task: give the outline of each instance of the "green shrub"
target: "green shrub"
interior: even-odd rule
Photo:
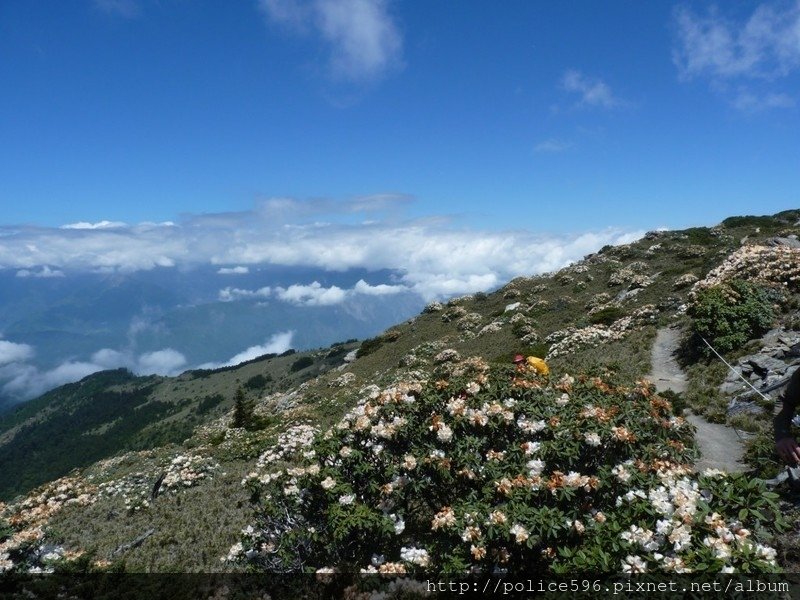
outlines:
[[[688,228],[682,232],[686,237],[688,244],[711,245],[717,243],[709,228],[702,227]]]
[[[781,223],[771,216],[737,216],[725,219],[722,223],[723,226],[729,228],[750,227],[754,229],[760,227],[772,227],[779,226]]]
[[[700,338],[705,338],[719,353],[727,353],[742,346],[749,340],[759,336],[770,328],[774,318],[771,299],[765,289],[747,281],[735,280],[727,284],[699,290],[695,300],[689,308],[688,314],[692,319],[692,333],[696,339],[694,344],[701,353],[707,356],[711,353]]]
[[[717,572],[726,567],[747,571],[776,571],[775,551],[760,544],[769,537],[766,527],[782,523],[774,495],[766,492],[763,482],[715,473],[693,475],[686,465],[694,456],[691,427],[673,415],[670,404],[642,386],[625,386],[611,376],[550,379],[510,366],[496,366],[486,376],[389,389],[346,415],[332,430],[315,436],[310,454],[305,446],[276,448],[284,458],[298,461],[290,469],[251,474],[246,481],[260,512],[257,527],[244,534],[240,556],[257,570],[310,571],[335,568],[343,573],[371,572],[463,574],[472,570],[553,573],[687,570]]]
[[[311,366],[314,364],[313,358],[309,356],[303,356],[294,361],[289,370],[294,373]]]
[[[393,342],[400,338],[401,334],[400,331],[394,330],[390,330],[379,336],[365,340],[358,349],[356,355],[359,358],[366,356],[374,352],[384,344]]]
[[[625,315],[625,311],[619,306],[609,306],[600,310],[589,316],[589,320],[591,324],[600,324],[608,326]]]
[[[673,412],[677,415],[681,415],[688,405],[682,393],[671,390],[666,390],[659,393],[660,396],[669,401],[672,405]]]
[[[269,383],[273,381],[273,378],[269,375],[258,374],[248,379],[243,386],[252,390],[260,390],[266,388]]]
[[[197,413],[202,415],[207,413],[220,404],[224,401],[224,397],[218,393],[217,394],[205,396],[200,402],[197,408]]]
[[[549,349],[549,345],[544,342],[539,342],[534,344],[530,345],[526,351],[526,355],[530,356],[534,356],[540,358],[545,358]]]
[[[744,460],[752,467],[759,477],[766,479],[776,476],[782,469],[783,465],[778,459],[775,448],[775,443],[772,435],[763,433],[756,436],[747,443],[744,456]]]

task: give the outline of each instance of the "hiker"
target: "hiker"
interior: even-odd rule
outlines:
[[[782,397],[782,407],[779,413],[774,417],[774,431],[777,454],[790,465],[800,465],[800,446],[791,435],[790,430],[791,423],[794,416],[796,407],[800,404],[800,367],[794,371]]]

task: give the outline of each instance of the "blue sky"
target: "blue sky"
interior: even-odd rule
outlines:
[[[605,245],[633,241],[650,229],[713,225],[732,215],[769,214],[800,206],[800,0],[697,2],[563,2],[526,0],[435,2],[388,0],[1,0],[0,17],[0,276],[36,291],[56,289],[73,275],[151,272],[157,278],[174,269],[201,274],[222,303],[267,297],[299,307],[329,305],[363,297],[416,293],[425,301],[496,288],[514,277],[556,270]],[[38,349],[18,339],[0,339],[0,379],[39,391],[113,365],[167,373],[185,366],[184,348],[165,348],[137,356],[106,347],[89,356],[70,356],[49,372],[31,362]],[[256,350],[290,344],[291,332],[268,331]],[[295,277],[278,288],[261,276],[274,266]],[[323,283],[332,271],[356,283]]]
[[[404,217],[453,215],[462,227],[566,232],[611,227],[630,229],[712,224],[730,214],[769,213],[797,206],[800,142],[797,101],[800,97],[800,5],[795,2],[742,3],[594,2],[389,2],[366,0],[284,0],[228,2],[169,0],[88,0],[75,2],[7,0],[0,5],[0,197],[4,225],[56,226],[79,221],[175,221],[183,214],[246,211],[267,198],[347,200],[377,194],[401,194],[413,199],[404,205]]]

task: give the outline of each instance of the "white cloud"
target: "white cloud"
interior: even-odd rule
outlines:
[[[580,107],[589,107],[612,108],[621,107],[627,105],[627,103],[614,95],[609,85],[600,79],[587,76],[576,70],[568,70],[563,75],[561,81],[561,87],[566,91],[579,94],[580,98],[577,104]]]
[[[629,232],[611,228],[580,234],[543,234],[522,230],[492,231],[452,227],[446,218],[405,220],[400,213],[408,201],[392,195],[392,199],[357,200],[348,202],[316,201],[307,204],[296,200],[266,200],[250,211],[184,217],[181,223],[170,227],[132,226],[115,229],[69,230],[38,227],[0,227],[0,267],[38,271],[44,265],[70,273],[84,271],[134,271],[173,266],[185,268],[212,264],[218,269],[231,264],[249,268],[260,265],[303,267],[340,271],[357,268],[373,271],[388,269],[401,273],[397,283],[428,299],[444,294],[473,292],[477,281],[492,281],[494,286],[519,275],[529,275],[555,270],[607,244],[624,243]],[[249,290],[231,286],[220,291],[220,300],[271,298],[302,303],[331,304],[341,300],[347,292],[367,293],[365,286],[353,291],[298,283],[292,287]]]
[[[673,61],[682,80],[704,77],[709,79],[714,89],[729,96],[734,107],[749,111],[793,107],[795,101],[785,93],[766,89],[759,92],[743,89],[741,82],[763,87],[789,75],[800,68],[800,0],[794,2],[773,4],[764,3],[757,6],[745,21],[727,18],[714,6],[704,15],[699,15],[684,7],[677,8],[674,14],[676,42],[673,52]],[[732,86],[737,81],[739,86]]]
[[[256,290],[251,290],[229,287],[220,290],[218,296],[220,301],[227,302],[238,300],[262,298],[269,298],[272,292],[270,287],[266,286]]]
[[[287,331],[273,334],[265,344],[261,345],[252,346],[234,356],[229,360],[223,363],[206,363],[196,368],[202,369],[214,369],[223,367],[234,366],[266,354],[280,354],[290,349],[294,333],[293,331]]]
[[[27,344],[16,343],[4,340],[0,340],[0,365],[3,365],[11,363],[28,361],[35,355],[33,347]]]
[[[538,153],[559,153],[567,150],[573,147],[573,144],[570,142],[553,138],[551,138],[538,143],[534,147],[534,151]]]
[[[458,277],[445,274],[426,273],[416,275],[415,287],[426,299],[430,299],[488,290],[498,285],[498,277],[493,273],[465,275]]]
[[[378,296],[383,295],[393,295],[407,290],[409,289],[405,286],[381,284],[373,286],[362,279],[360,279],[355,285],[352,291],[357,294],[374,295]]]
[[[3,391],[6,394],[16,398],[25,399],[36,397],[58,386],[77,381],[95,372],[102,370],[99,366],[92,363],[73,361],[68,361],[50,370],[42,371],[32,365],[25,363],[10,364],[0,367],[0,380],[4,380]]]
[[[361,279],[349,291],[334,285],[329,287],[324,287],[317,281],[307,284],[293,284],[287,288],[277,287],[273,290],[268,287],[252,290],[228,287],[220,290],[218,296],[220,301],[227,302],[239,300],[250,300],[266,298],[273,296],[282,301],[305,306],[328,306],[339,304],[352,297],[359,294],[375,296],[382,296],[411,291],[409,287],[402,285],[393,285],[381,284],[373,286]]]
[[[127,224],[123,222],[111,221],[104,220],[96,223],[84,222],[78,222],[61,226],[62,229],[92,230],[97,229],[109,229],[122,228],[127,226]]]
[[[326,306],[338,304],[345,300],[347,293],[342,289],[335,285],[327,288],[323,287],[319,282],[315,281],[308,285],[293,284],[287,288],[277,287],[275,291],[276,296],[281,300],[297,304],[309,306]]]
[[[225,275],[229,275],[248,274],[249,272],[249,268],[244,266],[237,266],[231,268],[227,267],[223,267],[218,270],[217,274]]]
[[[389,14],[386,0],[260,0],[259,5],[271,21],[287,26],[297,33],[305,34],[311,31],[320,36],[330,48],[329,69],[332,76],[338,79],[353,81],[363,81],[376,78],[401,65],[402,38],[393,20]]]
[[[759,112],[775,108],[791,108],[796,104],[794,99],[786,93],[767,93],[760,95],[745,89],[738,91],[731,104],[738,109],[747,112]]]
[[[175,227],[126,226],[117,228],[94,228],[88,229],[29,227],[17,227],[0,236],[0,266],[29,270],[47,265],[53,269],[73,268],[103,272],[149,270],[158,267],[171,267],[191,260],[190,232],[180,235]]]
[[[113,369],[121,367],[130,367],[133,362],[128,354],[111,349],[105,348],[94,353],[91,358],[92,363],[99,366],[103,369]]]
[[[238,354],[231,358],[224,366],[233,366],[253,359],[266,354],[280,354],[290,349],[294,333],[293,331],[288,331],[279,333],[273,334],[265,344],[253,346]]]
[[[414,200],[412,196],[404,194],[394,194],[386,193],[384,194],[374,194],[366,196],[357,197],[343,204],[343,208],[346,212],[355,213],[392,213],[405,208],[412,204]]]
[[[29,362],[34,357],[34,348],[25,344],[15,344],[0,339],[0,380],[3,392],[12,397],[23,400],[38,396],[56,387],[77,381],[93,373],[109,369],[126,368],[140,375],[152,374],[169,375],[178,374],[187,363],[185,356],[176,350],[169,348],[141,354],[137,356],[128,351],[121,351],[105,348],[93,353],[89,361],[70,359],[51,369],[43,370]]]
[[[15,344],[0,340],[0,378],[3,393],[18,400],[26,400],[40,395],[58,386],[77,381],[93,373],[106,369],[130,365],[131,360],[127,355],[108,349],[97,351],[88,362],[70,359],[53,368],[42,370],[29,362],[35,354],[33,347],[25,344]]]
[[[142,374],[175,375],[186,365],[187,361],[183,354],[171,348],[169,348],[143,354],[139,358],[137,364],[137,373]]]
[[[55,278],[64,277],[63,271],[51,269],[46,264],[38,270],[23,269],[16,272],[16,277],[21,278]]]

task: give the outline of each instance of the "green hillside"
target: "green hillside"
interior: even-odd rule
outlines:
[[[51,562],[84,561],[81,568],[125,568],[132,571],[365,570],[416,573],[533,565],[542,572],[563,573],[648,569],[710,571],[732,568],[760,572],[794,568],[798,549],[780,530],[796,516],[762,482],[777,471],[777,459],[770,454],[770,413],[731,416],[733,424],[750,431],[751,473],[733,476],[692,473],[697,454],[690,425],[681,416],[685,407],[724,423],[729,397],[720,390],[728,369],[703,351],[697,337],[701,332],[715,342],[734,331],[744,341],[725,352],[729,362],[760,347],[761,328],[796,331],[800,322],[800,251],[791,243],[800,232],[800,210],[771,216],[730,218],[715,227],[649,233],[633,244],[607,248],[555,273],[516,279],[497,290],[430,304],[421,314],[370,339],[306,353],[266,357],[230,369],[187,373],[175,378],[137,378],[124,371],[100,373],[36,399],[0,420],[0,493],[5,499],[6,539],[41,530],[8,554],[18,570],[45,564],[33,550],[46,543],[59,549]],[[659,327],[680,326],[684,340],[681,360],[690,378],[687,393],[657,395],[643,379],[650,370],[651,346]],[[234,395],[239,386],[254,403],[254,428],[231,428]],[[710,289],[726,291],[714,301],[731,308],[717,319],[703,317]],[[660,513],[634,493],[637,489],[650,501],[664,494],[674,505]],[[719,526],[740,541],[703,545]],[[548,367],[513,365],[515,354],[544,358]],[[669,533],[656,533],[658,518],[669,520]],[[633,494],[623,509],[616,499]],[[751,323],[748,311],[763,311]]]
[[[230,368],[187,372],[174,378],[157,376],[138,377],[123,369],[93,374],[76,383],[63,386],[25,404],[0,418],[0,498],[9,499],[36,486],[124,450],[140,450],[181,443],[191,436],[195,427],[231,409],[235,390],[241,386],[247,396],[254,398],[288,389],[341,364],[343,356],[355,347],[351,342],[318,352],[267,355]],[[304,369],[295,368],[307,363]]]

